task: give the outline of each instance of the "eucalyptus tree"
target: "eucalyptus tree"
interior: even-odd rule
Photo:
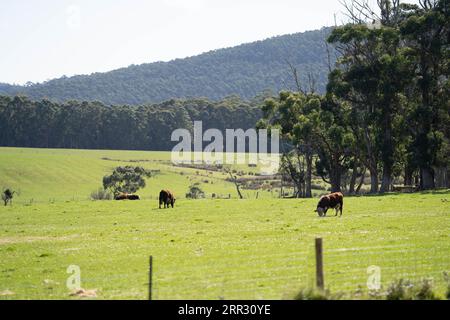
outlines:
[[[311,196],[311,181],[313,165],[313,157],[317,158],[315,164],[316,172],[325,182],[330,184],[332,192],[341,190],[341,180],[343,173],[348,169],[349,159],[353,156],[352,147],[355,141],[347,125],[347,118],[348,110],[334,100],[332,96],[322,96],[312,93],[308,94],[301,92],[280,92],[279,98],[267,100],[263,108],[264,120],[267,125],[276,126],[281,129],[281,137],[290,144],[291,148],[284,151],[282,160],[296,186],[297,192],[305,190],[304,196]]]
[[[450,51],[449,47],[450,35],[450,0],[421,0],[418,5],[411,5],[405,6],[405,13],[406,17],[400,26],[401,33],[405,40],[409,57],[411,58],[414,70],[414,92],[412,96],[417,102],[409,118],[412,137],[411,149],[414,155],[412,165],[419,168],[421,189],[433,189],[435,185],[435,167],[444,166],[450,166],[449,162],[441,152],[448,153],[448,139],[445,135],[445,119],[449,120],[449,71]]]
[[[353,22],[334,29],[328,39],[340,54],[336,69],[331,72],[329,77],[328,92],[348,103],[353,108],[351,116],[353,120],[351,124],[352,130],[358,140],[364,142],[359,151],[359,159],[365,163],[371,174],[371,192],[378,192],[378,184],[379,170],[382,170],[381,192],[389,191],[392,182],[397,151],[402,142],[401,125],[401,118],[405,111],[405,90],[409,85],[412,71],[410,62],[406,55],[398,25],[403,20],[403,15],[399,1],[379,0],[378,5],[379,12],[378,16],[365,2],[352,1],[353,6],[346,5]]]

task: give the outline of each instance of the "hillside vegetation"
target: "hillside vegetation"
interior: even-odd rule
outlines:
[[[26,86],[14,86],[0,83],[0,94],[12,95],[23,94],[35,99],[48,98],[61,102],[74,99],[79,100],[100,101],[106,104],[139,104],[153,102],[159,102],[173,98],[204,97],[215,100],[221,99],[229,95],[236,94],[245,99],[249,99],[267,89],[277,92],[281,89],[289,89],[294,85],[288,62],[297,68],[303,82],[307,82],[309,72],[316,78],[318,91],[323,92],[327,81],[328,61],[325,40],[330,31],[329,27],[318,30],[280,36],[235,47],[211,51],[197,56],[165,62],[157,62],[131,66],[108,72],[54,79],[43,83]]]

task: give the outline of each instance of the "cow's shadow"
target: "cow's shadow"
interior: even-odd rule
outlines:
[[[332,215],[327,215],[325,216],[317,216],[317,218],[339,218],[343,216],[336,215],[338,216]]]
[[[157,212],[165,213],[166,211],[170,211],[176,208],[161,208],[155,207],[157,208],[152,208],[151,211],[154,212],[156,211]]]

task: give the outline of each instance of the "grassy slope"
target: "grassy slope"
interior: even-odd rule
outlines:
[[[0,148],[0,188],[11,187],[21,192],[15,201],[19,203],[65,201],[70,200],[88,200],[91,192],[101,186],[103,176],[111,173],[115,166],[136,165],[155,170],[162,170],[159,174],[147,180],[147,186],[138,192],[143,199],[155,199],[162,188],[168,188],[174,191],[178,198],[183,198],[191,183],[200,182],[202,188],[209,195],[214,192],[218,195],[237,197],[234,184],[225,181],[226,175],[218,172],[209,173],[203,170],[198,170],[186,168],[177,168],[170,165],[170,152],[127,151],[46,149],[8,148]],[[244,194],[250,197],[254,197],[255,191],[249,190],[243,190]],[[268,197],[272,195],[268,192],[260,192],[260,197]],[[247,171],[254,170],[243,166],[239,166]],[[141,162],[127,162],[130,160],[145,160]]]

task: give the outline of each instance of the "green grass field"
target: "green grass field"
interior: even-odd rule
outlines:
[[[161,170],[154,177],[147,179],[147,186],[138,192],[142,199],[155,199],[162,188],[169,188],[176,194],[177,198],[184,198],[190,184],[198,182],[208,197],[213,193],[219,196],[237,198],[235,187],[232,183],[225,181],[226,173],[176,167],[171,164],[170,152],[89,150],[45,149],[17,148],[0,148],[0,188],[11,187],[21,192],[15,201],[19,203],[29,203],[74,200],[86,200],[90,198],[91,192],[101,187],[103,176],[111,173],[116,166],[140,166],[153,170]],[[258,170],[244,165],[234,165],[234,169],[254,172]],[[248,198],[255,197],[256,190],[243,190],[243,194]],[[259,192],[259,197],[273,197],[272,192]]]
[[[205,180],[196,170],[170,167],[168,153],[150,152],[57,150],[0,148],[0,186],[10,186],[21,191],[12,206],[0,207],[0,299],[71,299],[66,283],[70,275],[66,269],[71,265],[79,265],[81,272],[81,286],[85,289],[96,289],[98,299],[147,299],[148,256],[154,256],[154,298],[159,299],[276,299],[291,298],[302,288],[314,286],[314,237],[322,237],[324,242],[325,284],[333,292],[342,292],[351,298],[366,297],[367,268],[372,265],[380,266],[383,289],[394,279],[403,278],[417,280],[424,277],[433,279],[436,292],[443,297],[446,287],[442,272],[450,272],[450,191],[370,197],[346,197],[343,217],[318,218],[313,211],[318,199],[277,199],[268,197],[257,199],[187,200],[180,197],[174,209],[158,209],[155,197],[161,187],[169,187],[183,195],[192,179]],[[141,201],[88,201],[90,192],[100,186],[101,178],[114,167],[133,159],[147,159],[142,164],[148,168],[161,170],[161,174],[149,179]],[[234,187],[216,172],[207,178],[215,183],[201,185],[210,192],[230,193],[235,197]]]

